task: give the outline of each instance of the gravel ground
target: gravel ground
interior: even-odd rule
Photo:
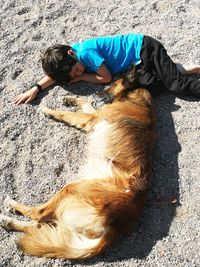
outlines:
[[[16,106],[11,102],[14,96],[26,90],[43,75],[40,63],[40,53],[49,46],[56,43],[71,43],[94,36],[134,32],[141,32],[159,39],[164,45],[174,60],[183,63],[200,63],[200,0],[162,0],[158,1],[106,0],[99,1],[89,0],[60,1],[50,0],[28,0],[8,1],[4,0],[0,2],[1,30],[1,36],[0,40],[1,52],[0,81],[1,103],[0,166],[1,171],[0,180],[0,209],[6,194],[24,203],[33,205],[46,201],[60,188],[66,183],[75,179],[79,168],[84,158],[84,151],[86,144],[85,135],[77,130],[44,117],[38,110],[40,106],[46,104],[52,108],[62,108],[62,96],[73,93],[87,96],[104,87],[83,83],[75,84],[67,88],[57,86],[43,93],[32,104]],[[150,197],[156,199],[164,199],[177,198],[178,206],[147,206],[141,219],[133,231],[128,235],[120,239],[101,255],[93,259],[85,261],[73,261],[48,259],[24,256],[16,247],[14,241],[20,234],[0,229],[1,250],[0,255],[0,266],[30,267],[37,266],[53,267],[70,266],[102,266],[189,267],[195,267],[200,266],[199,240],[200,226],[199,218],[200,212],[199,182],[200,142],[200,111],[199,102],[192,98],[181,99],[171,95],[165,94],[155,99],[156,110],[158,121],[157,125],[158,137],[153,159],[155,174],[152,180]]]

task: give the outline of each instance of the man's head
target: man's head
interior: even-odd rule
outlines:
[[[78,76],[82,75],[85,69],[83,65],[78,61],[77,62],[76,56],[74,52],[70,46],[64,45],[56,45],[49,47],[44,54],[42,58],[42,67],[45,73],[49,76],[55,81],[60,82],[69,82]]]

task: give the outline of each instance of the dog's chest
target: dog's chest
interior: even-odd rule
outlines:
[[[82,179],[93,179],[101,179],[113,176],[112,175],[112,169],[111,167],[112,163],[112,159],[107,157],[107,153],[106,153],[109,140],[108,135],[109,137],[109,132],[111,129],[111,125],[106,120],[102,120],[95,125],[93,132],[89,135],[88,152],[87,159],[80,173]]]

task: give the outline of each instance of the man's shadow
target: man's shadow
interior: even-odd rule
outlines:
[[[175,130],[174,122],[171,113],[181,108],[175,104],[175,96],[169,94],[165,94],[153,99],[155,102],[157,121],[157,139],[153,157],[154,174],[151,181],[151,186],[149,194],[149,199],[154,200],[166,200],[177,199],[177,204],[161,205],[146,205],[144,212],[138,223],[133,229],[133,231],[117,240],[110,248],[106,249],[103,253],[96,257],[88,260],[81,261],[80,263],[90,265],[103,261],[108,262],[112,262],[129,259],[131,258],[140,259],[147,257],[156,243],[168,235],[172,221],[175,215],[177,206],[180,205],[179,200],[179,179],[178,156],[181,149]],[[77,261],[71,261],[72,265],[77,263]]]

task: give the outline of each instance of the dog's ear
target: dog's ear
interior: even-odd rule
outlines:
[[[134,63],[131,64],[131,65],[124,75],[123,79],[123,83],[125,87],[129,87],[136,83],[136,68]]]
[[[135,81],[136,77],[136,68],[134,63],[132,63],[127,71],[126,76],[127,80],[129,83],[133,83]]]

